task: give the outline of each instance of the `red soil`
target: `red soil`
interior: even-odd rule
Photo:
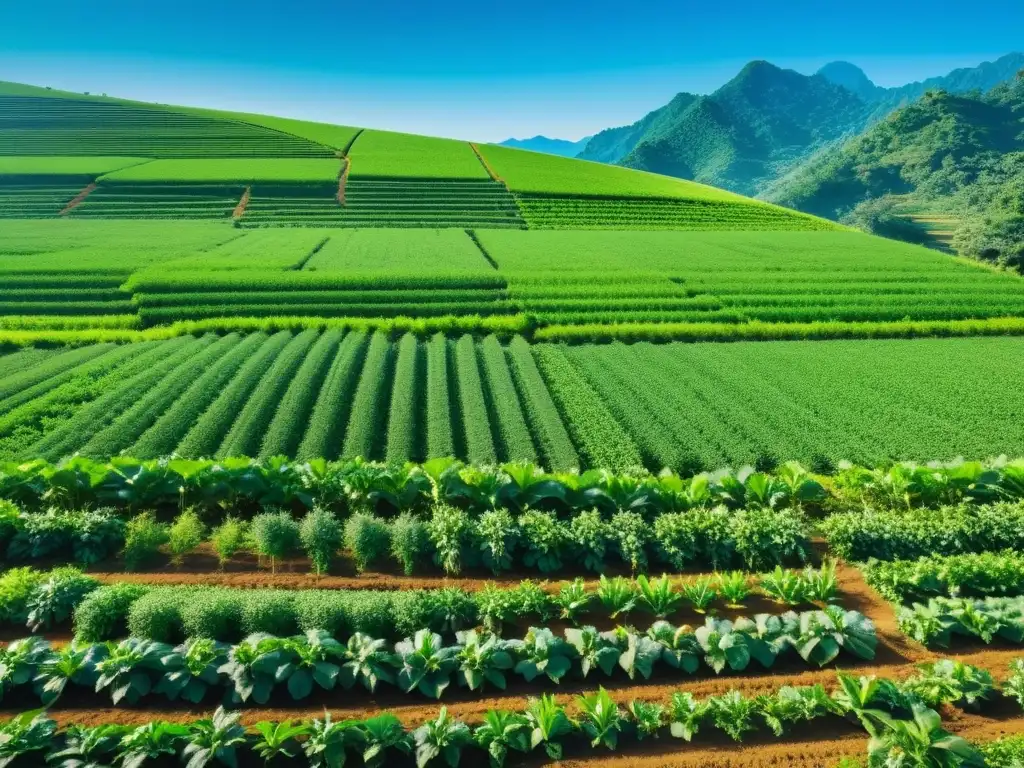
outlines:
[[[60,211],[59,215],[62,216],[66,215],[72,210],[82,203],[97,187],[97,183],[90,183]]]
[[[244,214],[247,206],[251,198],[251,187],[246,187],[241,197],[239,202],[233,211],[232,216],[233,219],[240,219]]]

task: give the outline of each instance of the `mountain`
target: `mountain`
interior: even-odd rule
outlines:
[[[987,248],[991,259],[1011,264],[1015,246],[1018,259],[1024,260],[1024,68],[1016,78],[983,94],[976,90],[962,94],[930,89],[917,101],[891,114],[856,138],[821,153],[805,165],[773,185],[763,195],[773,202],[857,225],[879,233],[915,240],[915,230],[906,225],[907,220],[943,221],[950,230],[952,245],[963,255],[981,255]],[[917,231],[916,238],[924,240],[927,231]]]
[[[579,157],[692,179],[746,194],[759,194],[813,156],[857,134],[899,108],[911,103],[929,90],[942,89],[955,93],[987,90],[1011,78],[1024,64],[1024,53],[1013,53],[975,67],[955,70],[946,75],[894,88],[877,87],[856,65],[840,61],[827,64],[813,75],[805,75],[758,60],[747,65],[735,78],[707,97],[680,92],[672,101],[629,126],[609,129],[597,133]]]
[[[575,157],[584,150],[592,137],[586,137],[576,142],[560,139],[556,139],[540,135],[527,139],[519,139],[511,138],[501,142],[501,146],[527,150],[566,157]]]

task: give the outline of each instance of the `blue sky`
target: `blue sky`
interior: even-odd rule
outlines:
[[[163,102],[216,107],[486,141],[540,134],[574,139],[606,127],[628,123],[669,100],[677,91],[710,92],[730,78],[750,59],[763,59],[809,73],[830,60],[847,59],[861,66],[879,85],[899,85],[1024,48],[1024,1],[988,0],[978,3],[949,0],[862,0],[858,3],[811,0],[703,2],[561,2],[528,0],[517,3],[444,2],[412,4],[385,0],[346,3],[317,0],[265,1],[82,0],[0,1],[0,79]]]

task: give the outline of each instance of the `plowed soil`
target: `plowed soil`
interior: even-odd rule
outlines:
[[[667,701],[675,691],[686,690],[701,698],[737,689],[748,695],[773,692],[783,685],[821,684],[833,689],[837,669],[861,674],[901,678],[911,675],[917,662],[952,657],[989,670],[999,682],[1006,678],[1010,661],[1024,655],[1024,647],[964,645],[947,652],[929,651],[899,632],[892,608],[868,587],[856,568],[840,567],[843,606],[863,613],[874,621],[880,640],[876,660],[866,663],[841,657],[840,663],[821,669],[809,669],[796,656],[770,670],[761,670],[755,663],[744,672],[719,675],[704,669],[698,675],[670,674],[663,666],[653,681],[593,677],[585,681],[568,680],[558,687],[542,682],[527,683],[511,677],[509,691],[480,695],[452,686],[442,699],[452,715],[469,723],[478,723],[489,709],[521,709],[527,696],[550,691],[572,711],[576,711],[575,696],[603,684],[623,707],[632,699]],[[570,749],[562,766],[600,765],[610,768],[712,768],[730,766],[813,768],[833,765],[844,756],[863,756],[867,737],[858,727],[835,718],[777,740],[763,732],[738,745],[710,728],[691,744],[667,737],[636,743],[626,740],[619,751],[606,756],[583,747]],[[320,717],[328,710],[336,720],[369,717],[386,709],[412,727],[436,716],[439,704],[386,687],[373,696],[360,688],[352,691],[322,692],[296,705],[277,697],[272,706],[244,708],[242,722]],[[160,718],[182,723],[210,715],[215,706],[187,707],[154,699],[136,707],[95,707],[96,695],[75,690],[57,702],[50,712],[61,725],[110,723],[139,724]],[[474,589],[486,580],[410,579],[393,575],[331,576],[318,581],[303,573],[227,573],[213,575],[242,581],[245,586],[283,587],[283,581],[300,586],[396,588],[454,585]],[[945,727],[971,740],[989,740],[1013,733],[1024,733],[1024,717],[1015,702],[998,701],[984,707],[981,715],[948,708],[942,711]],[[212,583],[211,574],[181,572],[137,573],[130,579],[146,583]],[[33,705],[7,697],[0,706],[0,720]],[[750,603],[740,614],[780,610],[778,606]],[[100,573],[103,580],[128,580],[123,573]],[[54,641],[66,640],[67,632],[50,635]]]

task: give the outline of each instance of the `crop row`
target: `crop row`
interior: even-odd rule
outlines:
[[[0,727],[4,759],[46,760],[47,764],[68,768],[84,763],[140,765],[151,755],[180,755],[194,768],[220,763],[234,765],[254,755],[267,762],[285,760],[318,768],[338,768],[353,753],[369,768],[410,763],[420,768],[441,763],[456,768],[464,755],[486,757],[495,768],[542,748],[550,761],[599,749],[615,751],[623,740],[639,740],[667,735],[689,742],[710,728],[739,743],[762,730],[779,739],[796,728],[846,720],[857,724],[869,734],[868,755],[872,763],[914,747],[929,755],[957,755],[958,765],[1012,766],[1016,744],[1011,738],[983,748],[989,761],[966,741],[943,730],[940,717],[927,702],[969,704],[986,700],[996,691],[985,671],[956,662],[944,660],[921,667],[916,677],[900,682],[884,678],[867,680],[840,674],[831,694],[824,686],[786,686],[749,698],[737,690],[701,699],[679,690],[666,701],[630,700],[624,710],[602,686],[594,693],[578,695],[571,710],[548,695],[529,699],[523,711],[489,710],[475,728],[450,716],[443,706],[437,717],[410,731],[390,712],[362,720],[332,721],[330,715],[310,721],[260,722],[248,730],[239,724],[241,713],[218,708],[211,718],[184,725],[158,721],[139,727],[107,725],[58,731],[57,723],[40,710],[23,714]],[[1004,696],[1021,700],[1020,684],[1015,676],[1002,690]],[[937,685],[940,695],[929,695],[928,687]]]
[[[991,597],[980,600],[965,598],[932,598],[925,604],[916,603],[909,607],[900,607],[897,612],[897,619],[901,630],[928,647],[949,647],[953,636],[964,636],[982,640],[987,645],[997,638],[1010,643],[1017,644],[1024,643],[1024,597]]]
[[[231,648],[208,638],[188,640],[178,649],[146,637],[133,637],[116,643],[76,644],[56,653],[39,637],[15,641],[2,654],[6,676],[0,683],[0,698],[31,682],[44,705],[50,706],[68,687],[83,686],[111,696],[112,703],[134,705],[151,693],[198,704],[211,693],[234,704],[266,704],[277,691],[287,690],[295,701],[309,697],[315,689],[353,688],[357,683],[372,693],[384,684],[439,700],[454,678],[476,693],[490,686],[504,690],[512,678],[558,684],[565,678],[582,680],[599,671],[609,678],[619,669],[631,679],[665,675],[665,667],[692,675],[705,666],[717,673],[745,671],[753,660],[766,669],[793,652],[809,665],[824,667],[844,653],[856,659],[873,660],[877,643],[874,625],[860,613],[830,607],[825,610],[726,621],[710,617],[695,630],[658,621],[643,636],[622,628],[602,633],[591,627],[565,630],[563,639],[547,628],[531,628],[522,639],[510,640],[472,630],[456,633],[456,644],[446,645],[440,635],[423,628],[392,646],[380,639],[355,632],[344,644],[322,629],[288,639],[257,632]]]
[[[888,600],[899,603],[931,597],[990,596],[1016,596],[1024,594],[1024,556],[1013,550],[952,555],[936,554],[919,557],[915,560],[869,561],[861,566],[866,582]]]
[[[873,469],[853,465],[831,478],[813,475],[794,461],[770,471],[727,471],[684,477],[670,473],[617,474],[603,469],[578,473],[545,473],[533,464],[513,463],[495,467],[472,467],[447,459],[400,467],[365,461],[315,462],[260,461],[247,458],[220,460],[137,460],[125,456],[102,461],[78,457],[57,465],[38,460],[22,464],[0,463],[0,496],[32,508],[59,506],[111,506],[130,509],[189,506],[207,509],[272,507],[282,505],[369,508],[392,512],[425,511],[438,501],[478,512],[502,508],[517,511],[527,507],[570,515],[596,508],[607,515],[624,508],[650,515],[724,505],[728,507],[883,508],[858,520],[857,514],[835,516],[829,536],[846,560],[907,559],[944,550],[949,530],[960,531],[994,551],[1014,545],[997,543],[1017,534],[998,533],[1021,516],[1019,502],[989,506],[1000,499],[1021,500],[1022,462],[959,462],[946,466],[891,465]],[[227,421],[239,397],[231,384],[215,401],[229,411],[209,411],[211,417]],[[289,365],[295,365],[316,336],[310,332],[290,341],[286,348],[299,340]],[[552,421],[538,400],[527,412],[530,423]],[[195,354],[196,340],[176,339],[181,354]],[[282,376],[260,377],[258,388],[276,388]],[[989,522],[976,534],[967,517]],[[272,395],[247,398],[256,404],[275,401]],[[947,505],[941,516],[918,510]],[[427,355],[431,366],[445,362],[440,354]],[[531,373],[529,366],[513,366],[516,375]],[[437,336],[427,350],[434,354],[439,347]],[[147,356],[160,345],[143,346]],[[918,484],[914,478],[931,478]]]

